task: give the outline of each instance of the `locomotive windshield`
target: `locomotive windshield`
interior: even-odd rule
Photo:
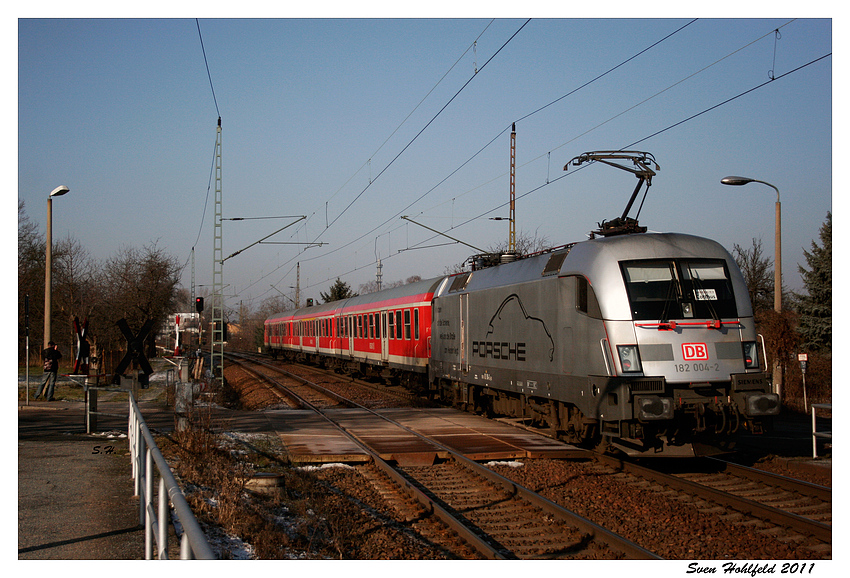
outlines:
[[[621,267],[627,290],[633,320],[659,320],[663,321],[694,318],[705,319],[737,318],[737,309],[731,283],[725,261],[720,260],[700,259],[621,261]]]

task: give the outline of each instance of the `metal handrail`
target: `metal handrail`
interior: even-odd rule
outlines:
[[[145,560],[153,559],[153,543],[155,538],[157,549],[157,555],[160,560],[168,559],[168,510],[167,501],[170,500],[179,521],[183,528],[183,535],[181,539],[181,559],[217,559],[161,452],[144,420],[132,393],[129,394],[129,407],[128,434],[134,483],[134,495],[140,496],[139,505],[140,523],[145,525]],[[158,510],[154,511],[153,500],[154,463],[159,473],[158,496]],[[155,537],[153,527],[158,528]]]
[[[812,404],[812,435],[813,459],[817,459],[817,437],[832,439],[831,431],[817,431],[816,414],[816,409],[824,409],[831,412],[831,404]]]

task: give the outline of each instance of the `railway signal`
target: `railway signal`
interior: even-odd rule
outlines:
[[[195,302],[195,307],[197,312],[199,313],[203,312],[204,306],[204,298],[202,297],[196,297]]]
[[[140,376],[140,382],[146,387],[148,383],[148,376],[152,374],[153,370],[144,353],[144,343],[150,332],[153,326],[153,320],[149,319],[142,327],[137,334],[134,335],[127,322],[123,317],[116,323],[127,340],[127,352],[116,368],[113,380],[113,384],[120,384],[120,378],[132,362],[136,362],[143,372],[143,376]]]

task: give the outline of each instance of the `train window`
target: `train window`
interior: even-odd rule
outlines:
[[[603,319],[597,298],[593,289],[586,278],[582,276],[576,276],[576,309],[580,312],[585,314],[594,319]]]
[[[381,331],[381,321],[382,317],[381,313],[377,313],[375,314],[376,326],[376,339],[380,339],[382,334]],[[386,329],[384,329],[384,332],[386,332]],[[385,317],[384,315],[384,319],[385,321]]]
[[[683,260],[655,260],[623,262],[621,266],[634,320],[671,320],[692,318],[715,319],[737,317],[737,309],[726,265],[722,260],[700,259]]]
[[[666,320],[679,317],[676,311],[679,295],[679,288],[676,278],[674,262],[665,260],[639,261],[623,263],[622,269],[630,302],[633,320]]]
[[[374,340],[375,336],[375,323],[374,314],[368,314],[369,332],[369,338]]]
[[[737,317],[737,309],[731,284],[724,260],[683,260],[681,264],[684,299],[693,301],[693,315],[699,318],[710,318]]]
[[[397,309],[396,314],[396,333],[397,339],[403,339],[402,332],[402,311]]]
[[[389,339],[395,339],[394,313],[393,311],[388,311],[388,323],[387,334]]]
[[[414,308],[414,339],[418,341],[420,337],[419,324],[419,308]]]
[[[411,339],[411,315],[409,309],[404,309],[404,339],[409,340]]]

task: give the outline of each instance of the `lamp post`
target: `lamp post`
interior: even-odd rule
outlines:
[[[775,255],[774,304],[774,309],[777,313],[781,313],[782,309],[781,295],[782,291],[781,238],[781,211],[780,194],[777,187],[764,181],[745,177],[733,176],[728,176],[720,180],[723,185],[741,186],[753,182],[764,184],[772,188],[776,191],[775,215]],[[782,376],[778,359],[775,358],[773,365],[773,380],[777,394],[781,400]]]
[[[46,249],[45,278],[44,336],[43,334],[44,349],[46,349],[51,338],[52,296],[52,198],[56,196],[60,196],[69,192],[69,188],[64,185],[60,185],[49,194],[47,201]]]

